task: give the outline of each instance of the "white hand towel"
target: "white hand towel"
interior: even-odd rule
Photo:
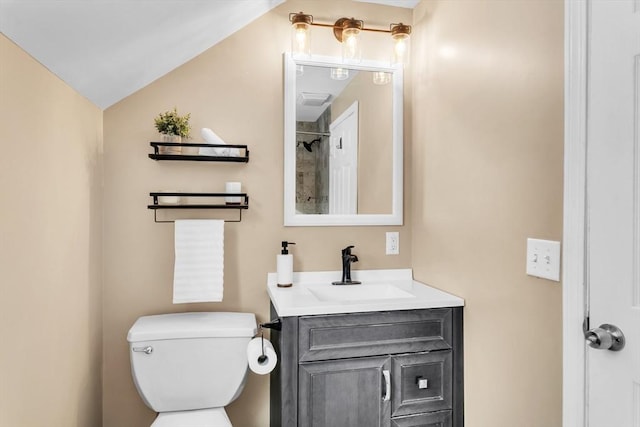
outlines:
[[[222,301],[223,295],[224,241],[224,220],[175,220],[175,257],[173,303],[209,302]]]
[[[201,147],[199,151],[199,155],[219,156],[226,157],[230,156],[235,157],[239,157],[241,154],[241,150],[238,148],[208,147]],[[211,144],[215,144],[226,145],[226,142],[223,140],[209,128],[201,128],[201,134],[207,143]]]
[[[217,156],[229,156],[230,151],[228,148],[216,147],[200,147],[199,153],[200,155]],[[207,143],[212,144],[226,145],[226,142],[224,141],[216,134],[209,128],[201,128],[201,134]]]

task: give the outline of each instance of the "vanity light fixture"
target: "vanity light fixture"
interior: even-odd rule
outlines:
[[[313,21],[313,16],[305,13],[289,13],[289,19],[292,25],[292,54],[298,56],[311,54],[310,41],[310,26],[332,27],[335,38],[342,44],[342,56],[344,62],[360,62],[362,56],[360,44],[360,32],[365,31],[390,33],[394,43],[394,48],[391,60],[393,64],[405,64],[408,58],[409,46],[409,40],[411,32],[411,26],[402,23],[390,24],[389,30],[382,29],[366,28],[363,21],[353,18],[340,18],[333,24],[317,23]]]
[[[349,76],[349,69],[345,68],[337,67],[339,68],[331,68],[330,75],[331,79],[336,80],[346,80]]]
[[[383,71],[375,71],[377,72],[373,72],[373,83],[376,85],[383,85],[388,84],[391,80],[391,74]]]
[[[411,26],[400,23],[398,24],[390,24],[390,30],[394,44],[394,49],[392,63],[395,64],[404,64],[408,63],[409,45],[409,41],[411,30]]]
[[[357,20],[353,18],[340,18],[333,26],[334,36],[342,43],[342,58],[344,62],[358,63],[362,60],[361,44],[359,35],[363,28],[364,24],[363,20]]]
[[[309,29],[314,17],[301,13],[296,14],[290,14],[289,18],[292,25],[291,30],[292,28],[292,53],[298,55],[310,55],[310,33]]]

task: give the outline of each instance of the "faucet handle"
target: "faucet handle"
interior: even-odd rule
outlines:
[[[351,249],[356,247],[352,245],[350,245],[343,249],[342,252],[345,255],[350,255],[351,253]]]

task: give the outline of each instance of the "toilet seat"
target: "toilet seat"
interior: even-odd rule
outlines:
[[[233,427],[226,413],[223,408],[210,408],[208,409],[184,411],[164,412],[159,413],[151,427]]]

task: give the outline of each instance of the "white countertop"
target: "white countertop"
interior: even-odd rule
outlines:
[[[463,299],[414,280],[411,269],[394,269],[392,270],[352,270],[352,279],[361,281],[362,285],[332,285],[331,282],[341,280],[341,271],[307,272],[293,272],[293,286],[288,288],[277,287],[277,273],[268,273],[267,282],[268,293],[278,315],[282,317],[308,315],[399,310],[420,309],[464,306]]]

